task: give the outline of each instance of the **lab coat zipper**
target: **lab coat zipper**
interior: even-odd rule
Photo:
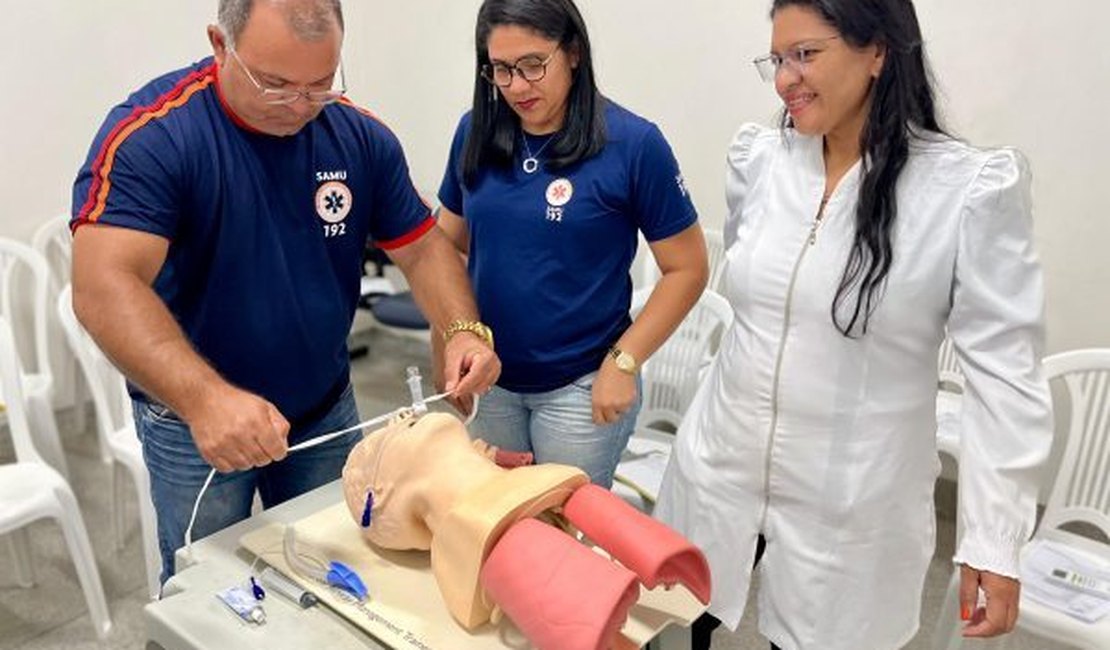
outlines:
[[[799,271],[809,249],[816,244],[817,233],[822,223],[829,197],[823,197],[807,237],[793,268],[789,284],[784,311],[782,332],[775,364],[772,392],[772,418],[769,429],[769,434],[764,467],[764,490],[763,509],[759,528],[761,532],[765,527],[767,513],[769,508],[771,463],[778,416],[781,369],[791,317],[794,292]]]

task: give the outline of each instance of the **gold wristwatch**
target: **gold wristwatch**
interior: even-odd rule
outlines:
[[[614,345],[609,350],[609,354],[613,359],[618,370],[627,374],[632,375],[637,374],[639,368],[638,363],[634,356],[627,352],[622,350]]]
[[[491,328],[479,321],[457,319],[450,323],[443,333],[444,341],[448,341],[451,337],[460,332],[466,331],[474,334],[485,341],[491,349],[494,349],[494,338]]]

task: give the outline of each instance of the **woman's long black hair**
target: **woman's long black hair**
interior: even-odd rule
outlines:
[[[919,23],[911,0],[773,0],[771,15],[788,5],[811,8],[837,30],[847,43],[856,47],[878,44],[886,48],[883,70],[872,85],[870,110],[861,134],[862,174],[856,218],[855,239],[831,308],[833,323],[846,336],[853,337],[866,333],[871,315],[879,302],[893,261],[892,234],[897,215],[896,184],[909,155],[910,139],[923,132],[944,133],[937,117],[932,76],[926,60]],[[789,126],[789,117],[784,113],[782,125]],[[854,304],[843,310],[845,303],[854,299]]]
[[[550,144],[551,155],[544,164],[553,169],[563,168],[599,153],[605,145],[606,135],[603,98],[598,91],[593,67],[590,42],[584,21],[573,0],[485,0],[479,10],[476,29],[476,58],[473,109],[462,156],[463,182],[470,186],[475,180],[484,166],[507,167],[513,162],[521,133],[519,117],[499,99],[499,90],[480,75],[482,67],[489,64],[488,41],[491,31],[498,26],[513,25],[532,30],[557,43],[565,52],[578,54],[578,65],[572,72],[572,83],[567,102],[567,112],[563,127]]]

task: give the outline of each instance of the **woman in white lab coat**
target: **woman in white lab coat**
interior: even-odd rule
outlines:
[[[1018,553],[1034,526],[1037,469],[1047,455],[1051,438],[1050,398],[1039,368],[1042,343],[1042,280],[1032,243],[1029,170],[1016,150],[981,151],[945,135],[938,124],[917,18],[910,0],[773,0],[771,54],[755,62],[786,105],[782,130],[745,125],[734,139],[728,155],[725,291],[737,317],[679,432],[655,514],[701,546],[709,558],[714,585],[710,613],[735,629],[745,607],[757,543],[767,542],[760,566],[760,629],[778,648],[875,650],[902,647],[917,631],[923,581],[934,547],[933,486],[939,467],[935,446],[936,356],[947,327],[966,377],[959,480],[961,603],[967,636],[992,636],[1012,630],[1019,602]],[[975,603],[978,588],[985,592],[985,607]]]

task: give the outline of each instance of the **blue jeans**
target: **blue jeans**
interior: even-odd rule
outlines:
[[[197,449],[188,426],[175,414],[162,406],[136,399],[133,403],[133,414],[144,457],[150,476],[152,501],[157,515],[158,535],[162,562],[161,583],[174,574],[174,553],[182,546],[195,500],[211,469]],[[361,438],[360,432],[356,431],[324,444],[291,454],[284,459],[261,468],[216,475],[201,501],[192,535],[194,540],[207,536],[250,516],[254,494],[257,488],[264,507],[269,508],[339,478],[349,452]],[[288,440],[291,447],[311,438],[357,425],[359,419],[352,390],[349,386],[331,410],[314,424],[291,430]]]
[[[633,430],[641,406],[642,384],[637,376],[637,396],[631,408],[615,424],[595,425],[592,416],[592,387],[597,372],[583,376],[563,387],[543,393],[515,393],[496,386],[480,399],[478,415],[471,428],[475,436],[506,450],[533,452],[535,463],[560,463],[579,467],[589,475],[593,483],[606,488],[611,487],[615,468]]]

